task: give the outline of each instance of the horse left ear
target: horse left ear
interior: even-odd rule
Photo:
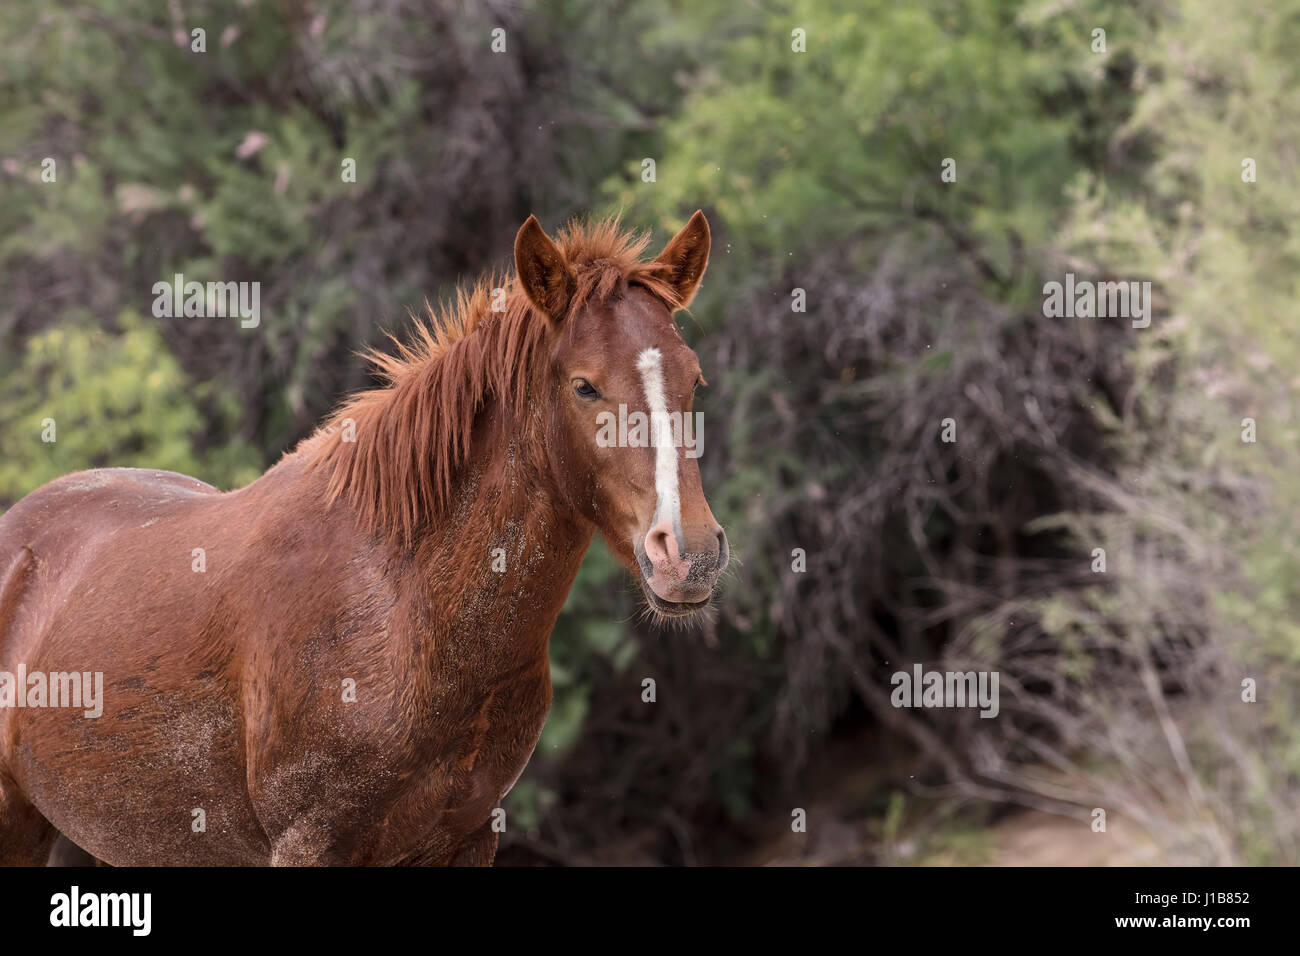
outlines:
[[[697,210],[685,226],[667,245],[654,262],[664,265],[665,277],[675,291],[680,307],[687,307],[696,293],[707,266],[711,243],[709,226],[702,210]]]
[[[514,248],[514,255],[517,275],[529,299],[550,319],[557,322],[564,317],[573,289],[573,280],[560,250],[545,233],[534,215],[530,215],[518,232]]]

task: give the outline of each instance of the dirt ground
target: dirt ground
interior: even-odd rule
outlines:
[[[940,795],[919,795],[906,771],[914,756],[905,750],[891,752],[888,743],[870,734],[835,745],[827,759],[807,775],[807,833],[792,833],[787,826],[773,827],[768,840],[758,842],[753,851],[733,862],[743,865],[841,865],[1114,866],[1159,865],[1159,850],[1134,822],[1109,814],[1106,833],[1094,833],[1088,821],[1032,810],[1006,810],[990,815],[985,808],[959,804]],[[863,752],[875,755],[871,762],[861,760]]]

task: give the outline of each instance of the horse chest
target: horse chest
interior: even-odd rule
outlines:
[[[484,784],[494,791],[493,799],[499,798],[516,780],[533,752],[549,709],[550,699],[549,673],[526,679],[490,686],[477,695],[472,706],[456,708],[438,715],[436,732],[442,739],[439,767],[452,782],[463,785],[472,781],[476,790]]]
[[[462,834],[481,827],[520,777],[532,755],[549,709],[551,692],[548,668],[544,660],[541,667],[514,679],[482,682],[470,693],[461,694],[458,687],[432,697],[425,721],[411,731],[409,739],[420,743],[407,757],[416,767],[402,793],[396,795],[399,812],[434,822],[434,829]]]

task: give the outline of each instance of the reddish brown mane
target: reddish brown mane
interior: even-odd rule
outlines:
[[[339,407],[305,446],[314,466],[330,468],[329,501],[344,497],[357,511],[364,525],[411,541],[419,527],[448,508],[457,471],[468,456],[476,414],[494,396],[520,417],[545,368],[552,325],[531,303],[514,276],[488,276],[459,291],[454,305],[440,314],[429,308],[429,322],[417,321],[412,345],[399,344],[396,356],[370,349],[366,356],[387,382],[386,386],[356,394]],[[615,219],[584,226],[573,222],[560,231],[556,241],[576,282],[567,315],[621,293],[629,284],[644,287],[673,310],[679,304],[660,263],[641,261],[649,237],[623,231]],[[504,312],[492,312],[494,288],[506,289]],[[354,422],[355,441],[342,441],[345,420]]]

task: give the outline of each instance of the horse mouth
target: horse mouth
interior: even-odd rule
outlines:
[[[652,608],[662,616],[676,618],[689,616],[709,606],[713,595],[711,595],[697,602],[673,602],[665,600],[654,592],[647,582],[642,579],[642,590]]]

